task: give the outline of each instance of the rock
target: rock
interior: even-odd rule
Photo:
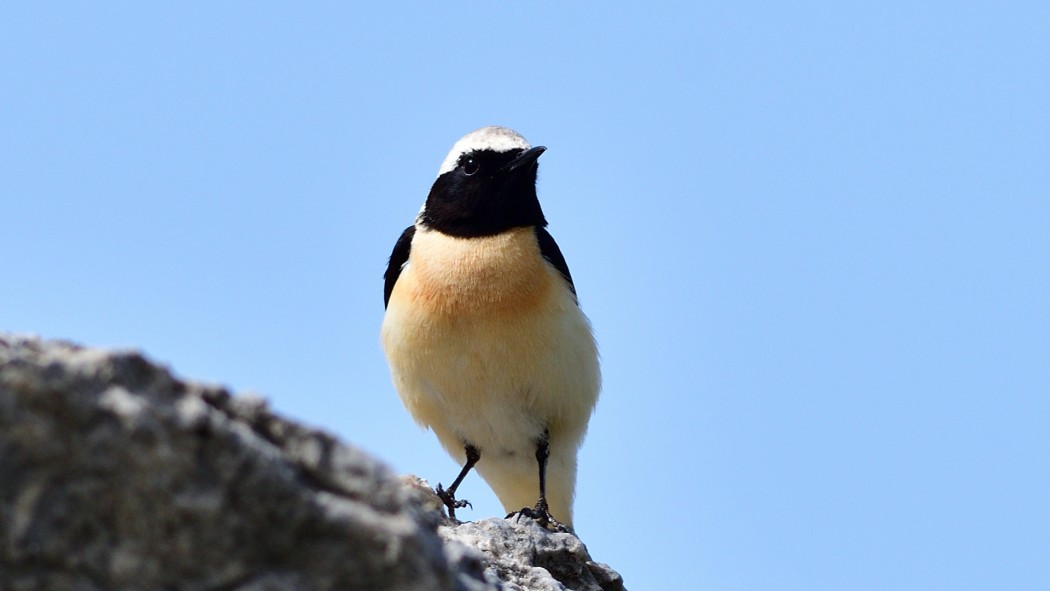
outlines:
[[[606,565],[592,561],[582,541],[572,533],[552,533],[530,518],[516,519],[493,518],[470,523],[442,525],[438,532],[446,542],[460,544],[467,549],[464,553],[466,560],[475,560],[483,566],[485,579],[489,581],[514,582],[503,588],[510,590],[535,590],[620,591],[624,590],[622,578]],[[462,559],[453,556],[453,562]]]
[[[492,519],[460,524],[448,521],[429,486],[415,478],[398,478],[377,460],[331,436],[274,415],[259,396],[233,396],[222,388],[181,381],[137,352],[90,349],[66,343],[0,334],[0,589],[166,589],[247,591],[316,589],[407,590],[623,589],[622,579],[607,566],[592,562],[582,542],[573,534],[549,532],[531,520]]]

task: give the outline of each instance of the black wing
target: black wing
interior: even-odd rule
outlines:
[[[411,244],[415,231],[415,225],[407,227],[397,241],[390,256],[387,269],[384,275],[384,308],[387,306],[393,289],[404,265],[408,261],[411,248]]]
[[[561,273],[568,283],[573,295],[576,296],[576,292],[570,272],[565,259],[554,239],[546,229],[538,226],[536,228],[537,238],[542,256]]]

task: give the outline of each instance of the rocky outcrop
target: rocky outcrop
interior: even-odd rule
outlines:
[[[489,519],[460,525],[445,518],[431,489],[419,480],[398,478],[378,461],[331,436],[277,416],[258,397],[234,396],[221,388],[180,381],[138,353],[89,349],[69,344],[0,334],[0,589],[167,589],[248,591],[313,589],[408,590],[623,589],[622,579],[611,568],[593,561],[576,535],[547,531],[531,520]]]

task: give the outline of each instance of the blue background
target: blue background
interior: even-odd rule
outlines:
[[[698,3],[444,3],[284,6],[273,3],[35,3],[0,8],[0,328],[100,345],[141,348],[183,376],[263,393],[278,411],[331,431],[383,457],[397,470],[448,483],[457,469],[430,434],[417,429],[393,391],[378,343],[383,269],[396,236],[412,221],[449,146],[470,130],[493,123],[511,126],[548,151],[541,160],[539,193],[600,342],[605,389],[581,455],[576,527],[596,559],[618,568],[630,589],[1050,589],[1050,276],[1050,3],[759,2],[740,7]],[[477,518],[503,513],[490,490],[475,476],[462,489]]]

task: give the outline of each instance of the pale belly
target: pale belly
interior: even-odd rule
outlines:
[[[576,442],[582,437],[586,422],[597,397],[598,383],[597,353],[587,320],[575,305],[568,307],[552,304],[524,315],[487,318],[481,313],[436,319],[421,317],[417,310],[390,306],[383,327],[383,342],[391,367],[392,376],[402,400],[417,421],[433,429],[452,454],[461,455],[464,444],[470,443],[486,454],[510,455],[524,451],[530,458],[544,430]]]

